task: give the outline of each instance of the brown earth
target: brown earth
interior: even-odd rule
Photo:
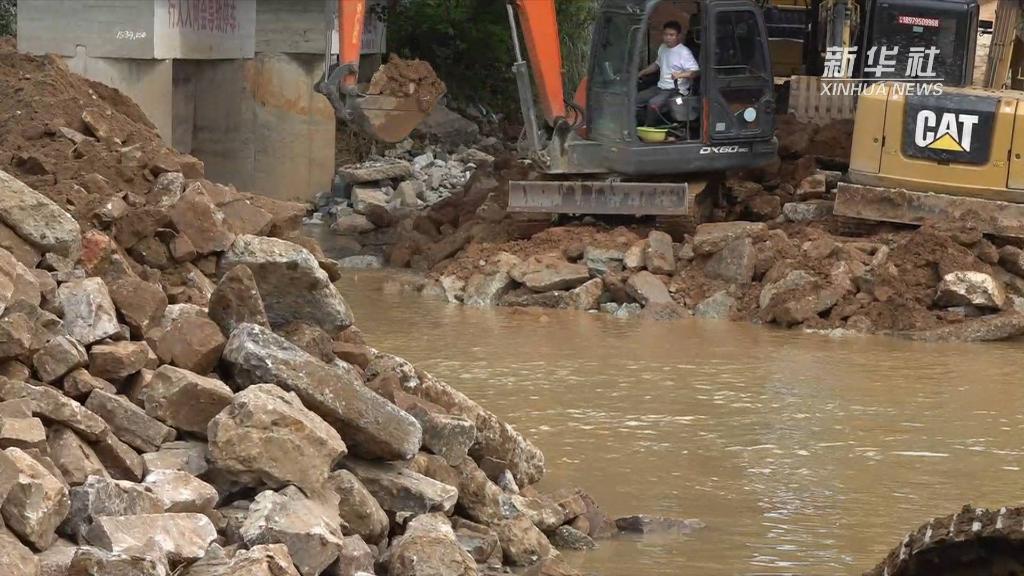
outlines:
[[[444,82],[439,79],[429,63],[419,60],[406,60],[392,54],[386,63],[379,68],[372,77],[367,93],[373,95],[386,95],[400,98],[412,96],[417,98],[422,110],[431,110],[437,100],[445,93],[446,89]]]

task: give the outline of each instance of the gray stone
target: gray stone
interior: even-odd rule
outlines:
[[[85,346],[117,334],[120,330],[114,305],[102,279],[94,277],[66,282],[58,287],[57,296],[63,311],[62,315],[65,328],[70,336]]]
[[[89,476],[107,476],[106,470],[91,446],[83,440],[72,430],[62,425],[54,424],[47,431],[47,442],[49,455],[61,473],[65,481],[71,486],[76,486],[84,483]]]
[[[294,484],[307,489],[315,488],[321,485],[336,462],[347,453],[346,445],[336,431],[318,416],[304,407],[297,396],[271,384],[262,384],[249,387],[236,395],[229,406],[209,422],[209,455],[211,463],[219,469],[246,483],[276,487]]]
[[[338,512],[342,521],[348,526],[347,532],[358,534],[366,541],[372,543],[380,542],[388,535],[389,525],[388,517],[380,505],[356,476],[347,470],[337,470],[330,474],[326,486],[339,497],[339,507]]]
[[[826,220],[833,217],[834,202],[825,200],[810,200],[803,202],[790,202],[783,205],[782,212],[786,219],[792,222],[802,223]]]
[[[108,381],[119,382],[131,375],[143,369],[147,364],[153,352],[145,342],[120,341],[107,344],[96,344],[89,350],[89,372],[94,376]]]
[[[935,300],[936,305],[947,307],[972,305],[977,307],[991,309],[999,309],[1004,306],[1006,299],[1005,292],[1001,284],[987,274],[973,271],[957,271],[944,275],[938,287]]]
[[[705,264],[704,271],[706,276],[735,284],[749,284],[752,280],[756,265],[757,258],[753,243],[749,237],[743,237],[730,242],[723,248],[712,255]]]
[[[453,525],[455,538],[461,547],[479,564],[487,563],[494,555],[496,551],[500,554],[500,547],[497,536],[491,528],[457,517],[453,517]]]
[[[816,317],[832,308],[839,300],[843,294],[842,290],[833,286],[827,286],[808,294],[782,295],[784,302],[775,309],[772,315],[775,321],[786,326],[796,325]]]
[[[147,204],[167,209],[175,205],[180,198],[185,188],[185,179],[182,173],[178,172],[166,172],[159,175],[156,179],[147,196]]]
[[[390,549],[388,576],[417,576],[424,575],[467,576],[476,576],[477,570],[475,561],[460,545],[448,519],[443,514],[435,513],[417,516],[409,522],[403,535],[395,540]]]
[[[972,342],[995,341],[1014,338],[1024,334],[1024,315],[1015,311],[1011,311],[970,319],[948,326],[927,330],[897,333],[896,335],[907,339],[928,342]]]
[[[31,550],[23,545],[15,535],[5,529],[0,528],[0,574],[7,576],[40,576],[40,562],[33,554]]]
[[[357,185],[352,188],[351,197],[352,208],[356,213],[365,215],[375,208],[386,209],[389,201],[388,195],[381,189],[375,186],[367,185]]]
[[[238,237],[229,250],[222,255],[219,266],[219,272],[222,276],[237,265],[246,265],[252,271],[266,310],[271,326],[282,326],[294,321],[303,321],[318,325],[331,334],[344,329],[353,324],[353,316],[337,288],[331,283],[326,272],[321,269],[315,257],[301,246],[280,239],[243,235]]]
[[[421,445],[421,429],[415,419],[365,386],[355,370],[343,370],[341,365],[327,365],[267,329],[245,323],[233,332],[223,355],[223,360],[231,370],[236,384],[241,387],[261,383],[272,383],[296,393],[304,405],[324,419],[342,434],[351,453],[366,458],[405,460],[415,455]]]
[[[586,265],[569,263],[558,256],[542,255],[528,258],[510,271],[510,276],[516,281],[536,292],[546,292],[556,290],[565,290],[575,288],[590,279],[589,272]]]
[[[149,472],[142,483],[164,504],[161,511],[174,513],[181,512],[207,513],[213,510],[219,498],[216,488],[209,484],[184,471],[172,470],[155,470]]]
[[[675,273],[676,269],[676,265],[671,236],[664,232],[655,230],[649,232],[645,249],[644,259],[646,268],[653,274],[666,275],[671,275]]]
[[[627,292],[643,306],[647,306],[653,304],[672,303],[673,301],[669,292],[664,283],[657,277],[649,271],[644,270],[634,274],[627,280],[626,285]]]
[[[354,255],[338,260],[338,265],[343,268],[360,269],[377,269],[382,268],[383,264],[380,257],[372,255]]]
[[[138,394],[138,398],[147,414],[176,429],[205,438],[210,421],[232,402],[233,394],[230,388],[221,381],[203,376],[187,370],[167,365],[158,368],[149,381]]]
[[[256,282],[251,270],[246,265],[237,265],[223,275],[211,296],[208,308],[209,318],[217,324],[225,335],[229,335],[234,328],[243,323],[251,323],[266,327],[270,326]]]
[[[164,511],[164,502],[148,487],[128,481],[116,480],[101,476],[90,476],[83,484],[70,488],[70,506],[66,518],[60,528],[62,533],[73,540],[81,542],[87,531],[97,518],[105,516],[131,516],[141,514],[158,514]]]
[[[338,519],[317,503],[307,498],[296,487],[287,487],[279,493],[268,491],[261,492],[250,507],[249,515],[241,528],[241,534],[247,546],[251,547],[262,544],[281,544],[285,545],[294,564],[302,576],[318,576],[337,558],[344,541]]]
[[[802,289],[812,285],[816,283],[816,279],[808,273],[802,270],[795,270],[788,273],[783,279],[773,282],[765,284],[759,296],[759,305],[760,309],[764,310],[774,303],[777,297],[791,291]]]
[[[999,248],[998,253],[999,257],[998,261],[1001,266],[1011,273],[1019,277],[1024,277],[1024,251],[1014,246],[1007,245]]]
[[[125,397],[108,393],[101,390],[94,390],[85,403],[86,408],[106,421],[115,435],[130,446],[141,452],[152,452],[158,450],[160,445],[175,438],[175,431],[147,414]]]
[[[0,222],[15,231],[16,234],[41,252],[53,252],[73,260],[77,258],[81,250],[81,230],[74,218],[45,196],[37,192],[9,174],[0,169]]]
[[[48,343],[33,356],[33,366],[37,375],[44,383],[51,383],[61,378],[70,372],[87,364],[88,360],[85,348],[76,340],[67,336],[58,336]]]
[[[0,400],[28,399],[31,403],[32,414],[45,420],[62,424],[74,430],[87,440],[94,441],[100,438],[110,427],[97,415],[66,396],[54,387],[42,385],[38,386],[22,382],[0,379]]]
[[[620,272],[623,268],[624,251],[623,250],[599,248],[591,246],[587,246],[584,251],[583,260],[590,273],[595,276],[602,276],[609,272]]]
[[[693,240],[693,250],[696,255],[708,255],[713,254],[723,249],[729,244],[735,240],[748,237],[759,237],[767,234],[767,224],[741,221],[726,222],[701,224],[697,228]]]
[[[214,545],[204,558],[189,567],[181,576],[300,576],[294,566],[287,547],[282,544],[271,544],[267,545],[258,545],[248,550],[238,550],[229,555]]]
[[[123,442],[108,429],[91,445],[97,456],[112,478],[140,482],[145,474],[145,460],[129,446]]]
[[[147,453],[142,456],[145,462],[147,470],[152,471],[162,470],[183,471],[195,476],[202,476],[207,470],[207,446],[205,442],[183,441],[174,441],[162,445],[158,451]]]
[[[562,525],[556,529],[551,539],[551,544],[556,548],[562,550],[584,551],[596,548],[594,540],[588,535],[576,529],[566,525]]]
[[[715,293],[699,303],[694,309],[694,316],[699,318],[729,320],[737,307],[737,301],[727,291],[723,290]]]
[[[387,160],[344,166],[338,169],[337,174],[347,182],[353,184],[358,184],[393,179],[406,179],[412,176],[412,166],[407,162],[399,160]]]
[[[452,111],[443,105],[434,106],[430,114],[416,127],[416,131],[419,133],[450,145],[464,145],[469,146],[475,143],[479,137],[479,127],[473,122]]]
[[[204,255],[229,249],[236,236],[226,226],[223,213],[211,200],[204,191],[200,183],[191,184],[169,212],[171,220],[177,230],[188,239],[199,255]]]
[[[162,514],[144,514],[125,516],[106,516],[95,518],[85,537],[89,543],[107,551],[124,554],[143,553],[147,555],[157,552],[172,566],[194,561],[203,557],[208,547],[217,537],[216,529],[206,516],[193,513],[166,513]]]
[[[373,231],[376,227],[365,215],[352,213],[341,213],[336,216],[330,228],[337,234],[345,236],[355,236]]]
[[[466,285],[463,300],[466,305],[480,307],[494,306],[512,287],[513,281],[508,273],[500,271],[492,274],[475,273],[469,279]]]
[[[330,576],[361,576],[374,574],[375,568],[375,561],[378,554],[376,548],[372,550],[359,535],[351,535],[343,538],[343,544],[339,552],[339,557]]]
[[[687,534],[704,527],[704,523],[696,519],[688,519],[684,520],[672,518],[643,515],[634,515],[615,519],[615,525],[620,531],[628,533],[647,534]]]
[[[60,576],[167,576],[169,572],[166,562],[162,559],[147,557],[142,549],[136,554],[129,554],[113,553],[91,547],[76,548],[68,567],[68,572]]]
[[[368,462],[347,458],[341,464],[356,476],[379,503],[384,510],[394,513],[424,514],[437,511],[451,513],[458,498],[458,489],[407,469],[400,464]]]
[[[36,556],[40,567],[39,576],[67,576],[71,575],[70,566],[74,556],[79,548],[73,542],[60,538],[45,551]]]
[[[476,429],[474,423],[465,417],[438,413],[431,413],[421,410],[412,412],[420,423],[423,431],[423,447],[433,453],[443,457],[449,465],[456,466],[466,458],[470,447],[474,444],[476,437]]]
[[[530,566],[538,563],[549,556],[551,550],[550,543],[541,531],[523,514],[510,519],[499,522],[493,526],[498,536],[502,549],[505,563],[514,566]]]
[[[61,481],[30,455],[18,448],[7,448],[4,452],[17,470],[17,476],[0,508],[4,522],[8,528],[37,551],[43,551],[51,545],[56,538],[55,531],[67,514],[69,509],[68,491]]]
[[[593,278],[580,286],[568,292],[566,298],[568,307],[574,308],[580,310],[593,310],[598,308],[601,297],[604,291],[604,281],[600,278]]]

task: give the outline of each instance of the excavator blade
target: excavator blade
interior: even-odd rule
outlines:
[[[352,113],[350,123],[357,129],[375,140],[387,143],[396,143],[404,140],[426,117],[431,110],[423,111],[418,100],[414,97],[399,98],[383,95],[362,95],[348,102],[348,110]]]
[[[675,183],[651,183],[596,181],[509,181],[508,211],[515,212],[582,214],[656,215],[692,215],[695,211],[694,206],[695,198],[705,188],[706,181]]]
[[[910,191],[902,189],[876,187],[840,182],[837,189],[834,211],[835,215],[871,220],[921,225],[927,222],[944,222],[969,221],[975,223],[982,232],[1007,237],[1024,237],[1024,205],[973,197]]]

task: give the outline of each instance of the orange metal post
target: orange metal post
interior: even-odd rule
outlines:
[[[339,0],[338,15],[339,47],[339,63],[352,65],[358,67],[360,58],[366,6],[365,0]],[[345,85],[354,85],[357,81],[357,74],[348,74],[344,79]]]
[[[531,68],[539,93],[540,106],[549,124],[554,118],[566,115],[562,75],[562,61],[559,31],[556,17],[555,0],[517,0],[516,4],[522,26],[523,34],[528,50]]]

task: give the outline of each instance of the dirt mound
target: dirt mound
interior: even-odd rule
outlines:
[[[419,60],[404,60],[393,54],[389,58],[388,62],[379,68],[372,77],[367,93],[373,95],[386,95],[400,98],[405,97],[416,97],[422,110],[429,110],[433,108],[435,102],[445,93],[446,89],[444,82],[439,79],[429,63]]]
[[[14,52],[12,43],[0,46],[0,124],[0,168],[9,171],[28,185],[48,196],[77,218],[83,220],[113,196],[128,193],[141,195],[148,191],[155,176],[160,172],[182,169],[183,163],[191,167],[191,175],[201,175],[201,162],[167,149],[137,104],[115,90],[70,73],[63,61],[56,56],[36,57]]]

